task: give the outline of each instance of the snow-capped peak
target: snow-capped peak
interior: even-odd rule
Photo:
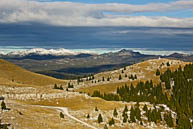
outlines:
[[[76,52],[73,52],[73,51],[62,48],[58,49],[49,49],[37,48],[33,48],[35,49],[24,50],[18,51],[14,51],[7,54],[7,55],[12,56],[24,56],[32,54],[45,55],[52,55],[56,56],[71,55],[76,55],[80,53]]]
[[[5,55],[5,53],[1,51],[0,50],[0,55]]]

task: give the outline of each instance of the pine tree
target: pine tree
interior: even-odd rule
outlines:
[[[54,87],[54,89],[58,89],[57,84],[55,84]]]
[[[3,100],[1,104],[1,109],[4,110],[8,109],[6,107],[6,105],[4,101]]]
[[[105,123],[104,128],[104,129],[108,129],[107,125]]]
[[[146,103],[143,108],[143,109],[147,114],[148,109]]]
[[[134,80],[135,78],[132,73],[131,76],[128,78]],[[136,78],[137,80],[137,75]]]
[[[122,78],[120,74],[119,76],[119,80],[123,79]]]
[[[134,79],[137,79],[137,76],[136,73]]]
[[[170,64],[171,63],[167,62],[167,66],[170,66]]]
[[[87,119],[91,118],[90,117],[89,113],[87,116]]]
[[[61,90],[63,90],[63,88],[61,84],[59,88]]]
[[[99,108],[95,107],[95,111],[98,111],[98,109]]]
[[[128,112],[128,109],[126,104],[123,112]]]
[[[104,122],[103,121],[102,116],[103,115],[99,114],[98,119],[98,123]]]
[[[136,122],[135,117],[135,111],[133,107],[131,107],[130,116],[130,121],[132,122]]]
[[[173,127],[174,126],[173,121],[171,114],[171,113],[167,114],[164,114],[164,119],[169,127]],[[184,122],[184,121],[183,120],[183,122]]]
[[[61,111],[60,114],[60,118],[64,118],[64,115]]]
[[[126,123],[127,122],[127,118],[125,116],[123,119],[123,123]]]
[[[113,118],[109,121],[109,125],[111,126],[115,124],[115,122]]]
[[[123,123],[126,123],[128,118],[127,111],[127,107],[125,107],[125,108],[122,115],[123,119]]]
[[[139,107],[138,105],[135,109],[135,113],[136,117],[137,120],[141,121],[141,112],[139,108]]]
[[[74,88],[73,84],[69,83],[68,84],[68,88]]]
[[[158,70],[157,68],[156,75],[157,76],[161,75],[160,74],[159,68]]]
[[[115,107],[113,114],[114,117],[117,117],[118,115],[118,113]]]

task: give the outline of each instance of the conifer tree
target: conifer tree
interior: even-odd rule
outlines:
[[[132,122],[136,122],[135,117],[135,111],[133,107],[131,107],[130,116],[130,121]]]
[[[137,79],[137,76],[136,73],[134,79]]]
[[[123,112],[128,112],[128,109],[126,104]]]
[[[63,90],[63,88],[61,84],[59,88],[61,90]]]
[[[113,118],[109,121],[109,125],[111,126],[115,124],[115,122]]]
[[[107,125],[105,123],[104,128],[104,129],[108,129]]]
[[[89,113],[87,116],[87,119],[91,118],[90,117]]]
[[[64,118],[64,115],[61,111],[60,114],[60,118]]]
[[[98,109],[99,108],[95,107],[95,111],[98,111]]]
[[[120,74],[119,76],[119,80],[123,79],[122,78]]]
[[[101,114],[99,114],[98,119],[98,123],[104,122],[103,121],[103,119]]]
[[[157,76],[161,75],[160,74],[159,68],[158,70],[157,68],[156,75]]]
[[[6,107],[6,105],[4,101],[3,100],[1,104],[1,109],[4,110],[8,109]]]
[[[115,107],[113,114],[114,117],[117,117],[118,115],[118,113]]]
[[[138,105],[135,109],[135,113],[136,117],[137,120],[141,121],[141,112],[139,108],[139,107]]]
[[[127,117],[123,117],[123,123],[126,123],[127,121]]]
[[[68,84],[68,88],[74,88],[73,84],[69,83]]]
[[[123,115],[123,123],[126,123],[128,118],[127,112],[126,114],[124,111],[122,117]]]
[[[55,84],[54,87],[54,89],[58,89],[57,84]]]
[[[171,63],[167,62],[167,66],[170,66],[170,64]]]
[[[169,127],[173,127],[174,126],[173,121],[171,114],[172,113],[167,113],[169,114],[164,114],[164,119]]]
[[[146,113],[148,110],[146,103],[143,108],[143,109]]]

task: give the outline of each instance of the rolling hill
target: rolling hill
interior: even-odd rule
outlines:
[[[146,81],[151,80],[156,84],[160,82],[159,77],[160,76],[156,76],[156,71],[159,69],[161,73],[162,73],[168,69],[170,69],[173,71],[177,69],[180,66],[184,67],[185,65],[191,63],[189,62],[184,62],[179,60],[175,60],[163,58],[158,58],[160,59],[153,59],[134,64],[135,65],[128,66],[124,68],[121,68],[116,70],[104,72],[99,73],[94,75],[94,79],[85,78],[82,83],[78,84],[79,89],[78,87],[77,91],[84,92],[91,94],[95,91],[98,90],[102,92],[103,93],[108,93],[115,92],[117,88],[126,84],[130,85],[131,83],[135,85],[136,84],[141,81],[145,82]],[[135,74],[137,78],[136,79],[132,79],[131,76],[133,76],[134,78]],[[73,85],[77,85],[75,81]],[[121,79],[118,78],[121,77]]]
[[[7,61],[0,59],[0,84],[3,85],[8,85],[25,86],[33,85],[36,86],[41,86],[52,85],[56,83],[63,84],[67,83],[63,80],[56,79],[54,78],[39,74],[34,73],[26,70],[22,68]]]
[[[161,75],[166,74],[162,77],[168,77],[167,72],[166,71],[170,69],[173,77],[179,77],[174,74],[183,75],[187,75],[188,80],[185,80],[188,85],[191,81],[187,70],[191,70],[187,66],[185,74],[180,74],[186,66],[192,62],[185,62],[178,60],[174,60],[163,58],[152,59],[138,63],[115,70],[103,72],[78,80],[64,81],[31,72],[13,64],[3,60],[0,60],[0,87],[3,92],[1,93],[5,98],[6,105],[12,110],[2,113],[3,119],[1,120],[5,123],[10,123],[12,127],[20,129],[29,127],[43,129],[51,128],[52,129],[65,128],[69,129],[73,128],[86,129],[91,129],[82,122],[98,129],[102,129],[106,126],[110,129],[123,129],[128,128],[151,129],[153,128],[164,129],[175,126],[175,122],[171,122],[172,120],[177,121],[178,119],[176,115],[181,117],[180,121],[187,120],[185,121],[189,124],[193,118],[189,116],[183,118],[183,113],[180,107],[176,110],[174,101],[170,102],[167,97],[173,97],[168,94],[176,92],[175,86],[170,86],[173,88],[166,89],[160,85],[159,85],[161,81],[164,85],[163,81],[167,82],[172,78],[164,78],[167,80],[161,80]],[[61,89],[53,89],[53,84],[61,84],[69,82],[75,88]],[[151,87],[151,83],[145,83],[148,85],[135,85],[140,82],[150,81],[150,79],[155,86]],[[98,118],[101,113],[104,122],[98,122]],[[186,88],[181,88],[181,92],[185,91],[189,94],[189,90]],[[182,70],[178,73],[173,72],[181,66]],[[110,124],[111,119],[114,119],[115,124],[111,125]],[[48,93],[46,90],[48,85],[52,85],[48,90]],[[15,87],[13,88],[14,85],[24,86],[26,87]],[[5,87],[6,83],[12,87]],[[176,123],[180,126],[184,126],[184,124]],[[186,118],[191,118],[189,123]],[[95,91],[102,93],[102,95],[96,93]],[[159,70],[160,74],[157,74],[157,70]],[[134,87],[130,86],[132,82]],[[183,101],[188,103],[190,105],[189,101]],[[61,117],[61,113],[63,113],[63,118]],[[174,97],[179,98],[178,95]],[[118,89],[124,89],[122,90],[116,90]],[[184,109],[188,109],[185,106]],[[186,100],[185,96],[183,99]],[[115,109],[117,113],[115,114]]]

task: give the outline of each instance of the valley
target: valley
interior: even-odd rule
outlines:
[[[106,71],[119,69],[126,66],[138,63],[142,61],[148,60],[151,59],[156,59],[160,57],[163,58],[174,59],[191,62],[193,61],[193,55],[174,53],[170,55],[166,56],[156,55],[149,55],[143,54],[129,50],[125,49],[116,52],[112,52],[101,54],[92,53],[84,52],[80,53],[67,50],[63,49],[56,50],[36,49],[28,49],[30,50],[16,52],[14,53],[10,53],[2,55],[0,53],[0,58],[4,59],[24,68],[30,71],[54,77],[55,78],[68,80],[81,78],[102,72]]]

